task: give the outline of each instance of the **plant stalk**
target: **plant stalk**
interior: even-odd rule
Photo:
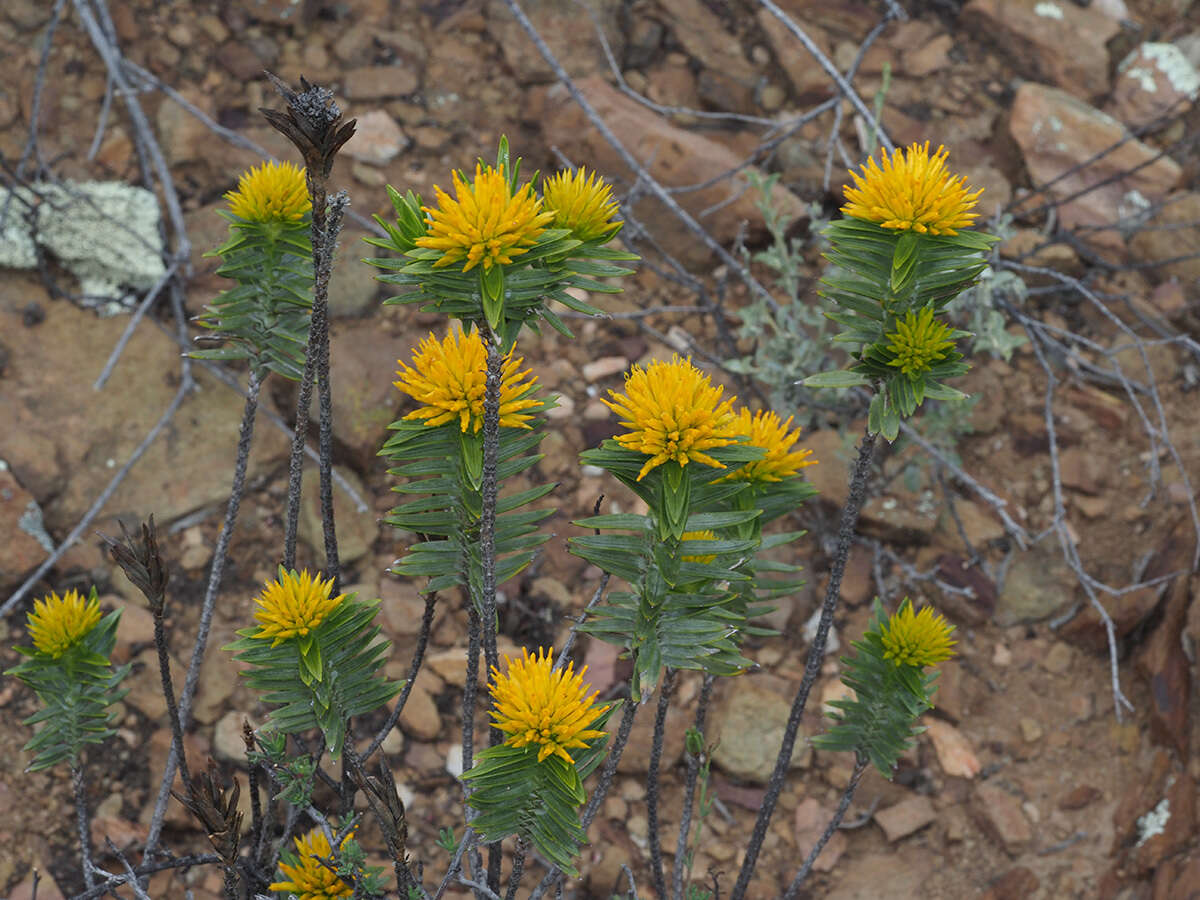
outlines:
[[[192,701],[198,685],[200,671],[209,637],[216,598],[245,487],[245,480],[261,384],[253,369],[250,374],[237,448],[233,481],[225,515],[215,551],[207,587],[201,610],[195,643],[178,708],[178,740],[174,737],[158,792],[142,859],[147,863],[158,849],[168,799],[182,750],[182,735],[188,727]]]
[[[688,753],[684,798],[672,874],[672,897],[676,900],[684,900],[684,860],[687,853],[688,841],[700,764],[699,756]],[[695,731],[703,736],[707,711],[715,681],[715,677],[706,673],[698,701],[694,724]]]
[[[859,783],[868,765],[867,757],[859,755],[853,773],[834,814],[821,836],[784,894],[783,900],[795,900],[799,889],[825,845],[839,826],[848,808]]]
[[[768,826],[783,788],[804,709],[823,662],[828,635],[840,596],[840,588],[861,507],[865,499],[877,435],[865,430],[852,475],[848,497],[842,512],[829,582],[822,606],[817,632],[810,647],[804,675],[794,700],[774,768],[747,847],[745,860],[729,900],[744,900]]]
[[[659,779],[667,713],[676,678],[675,670],[667,669],[662,681],[656,713],[648,770],[646,778],[648,835],[651,875],[654,888],[660,898],[667,898],[663,864],[658,814],[659,800]]]

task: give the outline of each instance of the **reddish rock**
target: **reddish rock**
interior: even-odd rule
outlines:
[[[1124,240],[1116,226],[1127,227],[1128,221],[1159,204],[1180,181],[1181,167],[1152,147],[1130,137],[1123,124],[1063,91],[1028,82],[1018,88],[1009,123],[1011,135],[1021,149],[1028,170],[1035,186],[1052,185],[1021,204],[1026,209],[1050,200],[1057,202],[1062,226],[1069,229],[1090,225],[1099,229],[1088,238],[1090,246],[1117,257],[1124,255]]]
[[[1154,271],[1161,277],[1178,279],[1188,300],[1186,306],[1196,311],[1199,297],[1196,287],[1200,279],[1200,258],[1195,255],[1196,249],[1200,244],[1200,199],[1200,193],[1179,191],[1164,197],[1160,208],[1145,222],[1146,227],[1137,231],[1130,240],[1130,250],[1140,261],[1156,264]]]
[[[596,35],[594,23],[598,22],[616,58],[622,59],[625,48],[625,31],[620,24],[623,7],[622,0],[589,0],[585,13],[571,0],[542,0],[536,3],[521,4],[525,13],[560,63],[573,78],[585,77],[600,71],[608,72],[608,63]],[[485,7],[489,40],[495,42],[518,83],[524,85],[556,81],[553,73],[503,0],[489,0]]]
[[[794,818],[794,832],[796,847],[796,856],[801,863],[806,860],[825,830],[832,817],[833,811],[825,808],[814,798],[808,796],[796,807]],[[836,830],[830,837],[813,864],[813,869],[818,872],[828,872],[832,870],[847,848],[848,840],[844,831]]]
[[[788,78],[799,101],[806,103],[817,102],[832,96],[834,85],[831,79],[814,56],[801,44],[784,23],[766,9],[760,9],[757,14],[757,21],[765,34],[779,64]],[[833,43],[823,30],[805,21],[801,27],[828,59],[833,57]]]
[[[1023,900],[1034,895],[1040,886],[1040,882],[1036,875],[1029,869],[1023,866],[1019,866],[1010,870],[993,882],[981,896],[981,900]]]
[[[416,71],[400,66],[376,66],[372,65],[353,68],[345,72],[343,79],[343,88],[347,97],[352,100],[379,100],[394,97],[406,96],[416,91],[421,84]]]
[[[52,547],[43,547],[37,536],[46,534],[41,528],[42,512],[33,496],[20,485],[5,463],[0,462],[0,546],[5,550],[0,556],[0,586],[15,585],[44,560]]]
[[[345,146],[344,152],[352,158],[375,165],[383,165],[391,161],[409,145],[410,141],[391,116],[385,110],[372,110],[358,116],[355,133]]]
[[[1191,665],[1185,653],[1182,639],[1189,604],[1196,602],[1190,594],[1188,579],[1178,577],[1169,590],[1165,614],[1136,657],[1136,670],[1150,684],[1150,733],[1155,742],[1174,748],[1183,759],[1187,759],[1190,731]]]
[[[676,202],[703,225],[716,241],[727,245],[749,221],[752,227],[763,220],[755,204],[756,192],[746,189],[745,171],[726,179],[721,176],[745,163],[743,155],[703,135],[682,129],[613,89],[597,76],[579,81],[577,86],[628,150],[665,187],[681,187],[718,179],[712,186],[675,195]],[[547,141],[559,147],[568,158],[589,161],[602,175],[632,180],[632,175],[610,145],[599,135],[561,85],[548,89],[542,119]],[[665,249],[685,263],[707,263],[711,251],[654,198],[647,198],[635,209],[638,216],[655,222],[656,236]],[[800,220],[807,215],[803,201],[778,184],[772,191],[772,202],[782,214]]]
[[[883,830],[889,843],[899,840],[925,827],[933,821],[937,815],[929,798],[919,794],[914,794],[886,809],[876,812],[874,818]]]
[[[1032,827],[1021,807],[1020,799],[997,785],[987,782],[977,785],[972,798],[972,810],[981,828],[1002,845],[1010,855],[1016,855],[1028,846],[1033,836]]]
[[[1127,634],[1150,615],[1158,604],[1159,596],[1156,588],[1146,586],[1114,597],[1104,596],[1103,603],[1106,611],[1113,622],[1115,636],[1119,639]],[[1059,634],[1063,639],[1096,652],[1106,652],[1108,645],[1107,629],[1095,607],[1088,603],[1082,607],[1078,614],[1061,628]]]
[[[1181,49],[1170,43],[1146,42],[1134,49],[1119,63],[1111,97],[1104,109],[1132,129],[1142,128],[1162,118],[1164,124],[1181,117],[1188,112],[1200,89],[1200,75]]]
[[[929,719],[926,734],[932,742],[942,770],[946,775],[971,779],[978,775],[982,767],[968,739],[957,729],[948,723],[935,719]]]
[[[1089,805],[1102,796],[1102,792],[1097,788],[1091,785],[1079,785],[1061,798],[1058,805],[1059,809],[1071,811],[1082,809]]]
[[[1080,98],[1089,99],[1107,93],[1109,60],[1105,44],[1119,32],[1119,24],[1103,14],[1064,0],[973,0],[963,9],[962,22],[983,40],[994,43],[1007,54],[1015,68],[1023,75],[1035,81],[1049,81]]]

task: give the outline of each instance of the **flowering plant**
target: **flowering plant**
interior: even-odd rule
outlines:
[[[40,771],[65,760],[74,770],[85,743],[100,744],[115,734],[108,709],[125,695],[116,688],[131,668],[128,664],[114,669],[109,658],[115,644],[115,633],[122,612],[118,609],[102,617],[94,586],[86,599],[75,590],[66,591],[61,597],[55,592],[35,602],[34,610],[27,615],[27,626],[33,647],[14,647],[27,661],[5,671],[33,689],[43,706],[22,724],[43,726],[23,748],[35,754],[28,771]]]
[[[857,187],[846,188],[845,217],[830,224],[824,232],[833,247],[827,257],[834,269],[823,281],[821,295],[839,307],[825,314],[844,328],[833,340],[849,345],[854,363],[845,371],[814,374],[804,379],[805,386],[820,388],[875,387],[869,410],[869,430],[895,440],[901,418],[911,416],[927,397],[946,400],[965,398],[963,393],[942,383],[946,379],[963,374],[969,369],[953,342],[970,335],[935,318],[948,303],[976,281],[987,266],[982,257],[996,241],[994,236],[967,229],[978,215],[972,212],[981,191],[969,192],[962,178],[948,174],[944,147],[930,157],[928,142],[888,154],[881,150],[882,168],[872,158],[860,173],[851,173]]]

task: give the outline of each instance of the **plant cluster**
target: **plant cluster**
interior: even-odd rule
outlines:
[[[382,870],[370,866],[356,835],[368,812],[386,842],[398,891],[412,899],[439,896],[455,880],[482,897],[499,897],[502,842],[514,849],[507,896],[514,897],[531,852],[549,864],[546,886],[571,873],[630,733],[637,707],[658,694],[657,749],[677,671],[704,672],[703,702],[688,739],[689,783],[672,881],[676,896],[707,896],[690,878],[689,827],[698,783],[696,840],[710,803],[703,712],[715,679],[748,671],[746,637],[771,633],[754,621],[801,582],[797,566],[768,557],[804,535],[772,527],[816,493],[803,471],[815,463],[792,417],[744,407],[687,358],[638,363],[604,401],[618,421],[611,438],[578,456],[632,490],[647,510],[581,519],[569,548],[605,573],[594,601],[575,629],[616,645],[633,663],[626,697],[601,701],[563,650],[556,659],[546,647],[499,659],[497,589],[529,565],[542,542],[552,485],[527,485],[552,400],[516,350],[526,326],[570,333],[549,302],[595,315],[570,289],[612,293],[636,257],[611,245],[621,228],[610,186],[582,168],[524,182],[503,138],[494,163],[451,173],[452,193],[436,188],[433,203],[388,187],[396,215],[370,243],[391,255],[366,261],[402,292],[387,303],[416,304],[454,320],[422,340],[393,383],[412,403],[381,449],[403,499],[386,518],[412,541],[391,572],[425,580],[426,616],[408,679],[393,682],[382,673],[390,648],[375,620],[380,604],[342,593],[327,481],[330,445],[324,392],[321,439],[325,569],[314,573],[293,565],[299,478],[291,478],[282,565],[263,585],[228,651],[270,715],[261,730],[245,729],[251,806],[247,830],[236,780],[226,788],[215,769],[194,774],[183,750],[191,700],[242,489],[259,383],[272,371],[300,381],[299,423],[313,382],[328,391],[327,283],[343,198],[326,196],[324,185],[337,150],[352,132],[326,90],[303,83],[301,93],[277,84],[289,108],[268,118],[299,147],[307,168],[267,163],[245,174],[229,198],[230,239],[219,249],[221,272],[236,282],[200,318],[224,346],[197,355],[248,361],[250,384],[230,503],[210,577],[189,677],[177,703],[165,637],[168,576],[151,524],[110,551],[150,604],[173,745],[146,851],[146,866],[160,850],[162,815],[178,764],[183,789],[174,794],[201,823],[225,874],[225,896],[376,897],[389,891]],[[864,170],[842,220],[828,227],[834,269],[823,284],[854,361],[849,371],[809,379],[819,389],[866,385],[876,392],[812,658],[820,662],[877,432],[890,438],[924,398],[956,395],[943,381],[967,369],[954,343],[964,335],[941,318],[947,304],[978,277],[990,238],[966,230],[975,196],[944,170],[945,155],[914,146]],[[438,842],[452,857],[443,882],[432,894],[409,854],[407,812],[385,763],[371,773],[368,762],[399,717],[421,663],[435,607],[458,597],[470,622],[461,728],[466,831],[444,829]],[[119,612],[102,617],[94,593],[39,600],[27,623],[33,646],[12,673],[35,690],[44,708],[27,722],[42,725],[29,745],[35,769],[65,761],[78,773],[83,746],[112,736],[108,713],[125,670],[110,665]],[[904,602],[890,618],[881,608],[845,672],[856,699],[843,703],[823,747],[853,752],[889,774],[930,699],[934,675],[923,672],[953,652],[946,620]],[[791,725],[733,896],[742,896],[779,791],[796,730]],[[109,889],[152,870],[107,874],[90,862],[89,835],[80,825],[85,879]],[[363,750],[354,726],[396,701],[385,726]],[[657,893],[666,896],[658,831],[651,827],[651,867]],[[474,748],[476,706],[490,707],[489,745]],[[657,822],[657,759],[648,771],[649,819]],[[816,669],[812,662],[791,717],[799,721]],[[76,795],[79,822],[86,822],[86,792]],[[334,801],[317,798],[321,783],[334,790]],[[340,779],[325,769],[325,759],[341,764]],[[585,779],[601,771],[590,795]]]

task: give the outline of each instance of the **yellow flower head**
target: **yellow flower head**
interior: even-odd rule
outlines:
[[[897,321],[895,332],[885,335],[890,342],[887,347],[896,357],[887,364],[898,368],[906,375],[913,377],[930,370],[935,362],[945,359],[948,351],[953,347],[953,341],[948,336],[952,331],[946,324],[934,319],[933,309],[927,306],[917,314],[909,311],[903,321]]]
[[[657,361],[645,368],[635,365],[626,379],[624,395],[609,391],[612,401],[602,401],[622,418],[621,424],[631,431],[613,437],[622,447],[651,456],[637,476],[639,481],[652,469],[672,459],[682,466],[693,460],[715,468],[726,467],[703,451],[734,444],[739,433],[732,407],[737,398],[721,401],[723,386],[711,386],[709,377],[694,367],[690,360],[675,356],[670,363]]]
[[[453,328],[441,343],[431,334],[422,340],[410,366],[398,361],[403,368],[396,373],[401,377],[393,385],[423,405],[403,418],[424,420],[425,425],[435,427],[457,419],[462,432],[478,432],[482,429],[487,353],[478,329],[467,335]],[[522,411],[541,406],[541,401],[529,396],[538,379],[527,370],[519,371],[524,358],[513,358],[511,350],[502,365],[500,395],[500,426],[530,428],[527,423],[534,417]]]
[[[583,167],[573,173],[565,170],[545,180],[543,186],[543,196],[546,209],[554,213],[554,227],[571,229],[575,238],[584,242],[604,238],[619,227],[621,223],[609,221],[618,212],[618,205],[611,195],[611,187],[593,173],[589,174]]]
[[[84,637],[97,625],[101,617],[98,601],[90,597],[86,599],[75,590],[69,590],[61,597],[54,593],[34,602],[34,611],[27,615],[28,631],[36,649],[58,659]]]
[[[273,648],[289,638],[306,636],[320,625],[345,599],[347,595],[332,596],[333,578],[326,581],[303,570],[298,574],[281,570],[279,580],[266,582],[260,596],[256,598],[257,608],[253,616],[261,627],[252,637],[272,640]]]
[[[717,540],[717,535],[711,530],[706,529],[698,531],[691,531],[683,533],[681,537],[681,541],[698,540]],[[701,555],[686,555],[682,557],[682,561],[694,562],[704,564],[709,563],[716,559],[716,555],[703,554]]]
[[[340,879],[333,871],[319,860],[324,859],[332,862],[332,852],[329,840],[319,827],[304,836],[294,838],[297,853],[294,865],[280,861],[279,868],[286,880],[268,885],[268,891],[293,893],[299,900],[332,900],[353,895],[353,888]],[[352,835],[348,835],[342,842],[343,848]]]
[[[905,151],[895,149],[890,161],[885,150],[880,151],[882,169],[870,158],[860,174],[850,171],[857,187],[845,188],[847,203],[841,210],[845,215],[874,222],[885,228],[914,231],[921,234],[955,235],[958,228],[970,227],[978,214],[969,211],[976,205],[982,189],[969,194],[963,177],[954,177],[944,169],[948,153],[941,145],[931,158],[927,140],[923,147],[914,143]]]
[[[257,167],[253,167],[240,176],[237,189],[224,195],[230,206],[230,212],[242,219],[253,222],[299,222],[312,207],[307,188],[304,170],[292,163],[265,162]]]
[[[761,411],[754,413],[744,407],[738,414],[735,427],[736,433],[747,436],[749,445],[763,449],[766,455],[762,459],[749,462],[723,479],[762,482],[778,482],[797,474],[800,469],[818,463],[816,459],[811,459],[812,450],[803,449],[792,452],[791,448],[800,437],[800,427],[790,432],[793,416],[781,423],[778,416],[772,411]]]
[[[553,661],[544,648],[533,658],[525,649],[520,660],[505,655],[507,672],[503,675],[492,667],[493,726],[509,735],[505,744],[518,748],[534,744],[539,745],[538,762],[554,754],[574,765],[574,761],[568,750],[587,747],[587,742],[604,736],[605,732],[588,728],[610,707],[594,705],[598,692],[588,697],[582,679],[586,666],[576,675],[573,671],[573,664],[569,663],[565,669],[553,670]]]
[[[456,197],[452,198],[439,187],[434,188],[438,202],[438,208],[421,207],[426,214],[427,234],[414,242],[419,247],[443,251],[443,256],[434,263],[435,268],[449,266],[465,260],[462,271],[466,272],[481,263],[486,271],[494,265],[511,263],[513,258],[527,252],[554,219],[554,213],[540,211],[542,202],[528,183],[512,194],[506,172],[477,164],[473,181],[468,184],[457,171],[451,173]]]
[[[904,665],[919,667],[934,665],[950,658],[955,652],[951,647],[957,642],[949,638],[954,628],[943,616],[934,614],[931,607],[926,607],[916,614],[911,603],[906,597],[900,608],[882,628],[881,637],[885,650],[884,659],[891,659],[897,667]]]

